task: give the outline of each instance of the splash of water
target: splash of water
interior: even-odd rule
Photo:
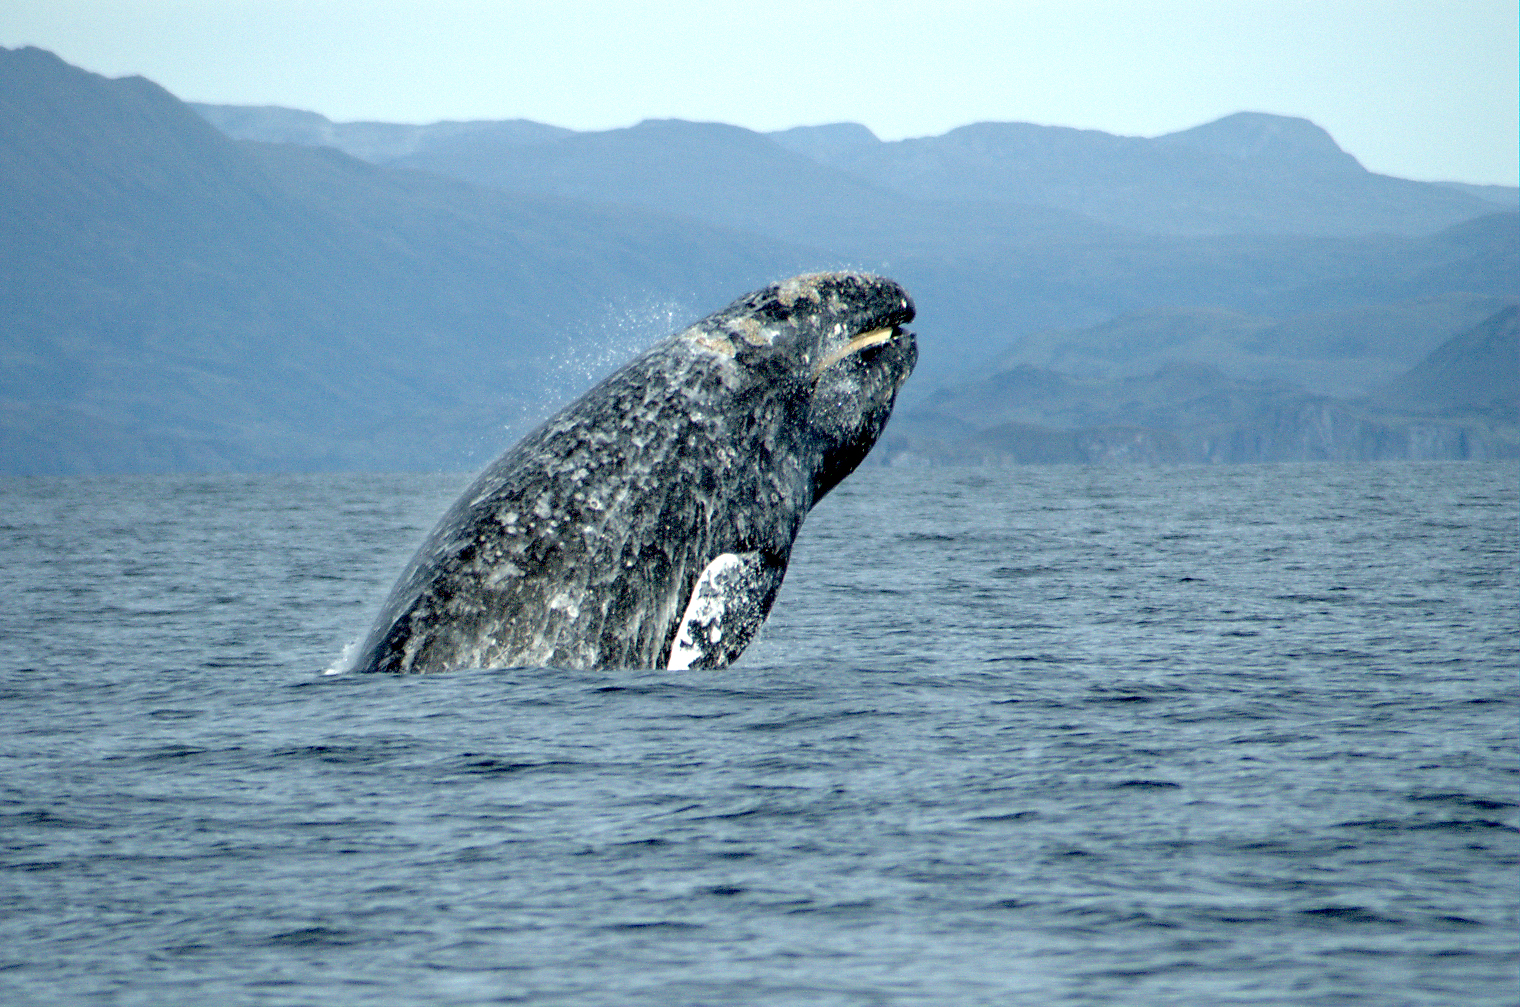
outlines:
[[[533,391],[505,394],[489,423],[473,439],[468,453],[473,465],[483,465],[538,426],[544,420],[664,336],[677,332],[701,316],[690,305],[671,298],[651,295],[642,300],[626,298],[604,304],[599,317],[589,317],[573,329],[560,349],[533,363],[532,371],[538,379]]]
[[[551,356],[543,370],[544,379],[537,395],[517,402],[517,414],[503,425],[507,431],[521,435],[653,344],[658,340],[683,328],[699,317],[689,306],[671,299],[651,297],[641,303],[609,304],[600,319],[590,320],[568,340],[564,348]]]
[[[556,376],[556,383],[574,390],[588,388],[658,340],[689,325],[698,315],[687,306],[671,299],[651,298],[638,305],[609,306],[604,316],[596,323],[588,325],[550,365],[550,372]]]
[[[351,671],[362,639],[356,636],[344,646],[339,656],[322,672],[322,676],[331,676],[344,674]]]

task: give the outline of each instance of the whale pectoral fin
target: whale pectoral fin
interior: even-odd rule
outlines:
[[[671,645],[667,668],[674,670],[725,667],[738,657],[758,632],[780,588],[786,565],[769,560],[759,552],[740,553],[722,553],[709,563],[698,578]]]

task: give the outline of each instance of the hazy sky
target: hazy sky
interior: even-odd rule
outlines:
[[[606,129],[660,116],[722,121],[762,130],[846,120],[863,122],[885,139],[936,134],[977,120],[1028,121],[1148,136],[1178,130],[1242,109],[1304,116],[1321,125],[1372,170],[1406,177],[1517,184],[1517,7],[1515,0],[1092,2],[825,0],[502,3],[464,3],[451,0],[299,3],[282,0],[144,0],[112,4],[94,0],[5,0],[0,6],[0,45],[38,45],[85,69],[112,76],[142,73],[186,100],[236,104],[274,104],[318,111],[336,120],[422,121],[523,117],[579,129]]]

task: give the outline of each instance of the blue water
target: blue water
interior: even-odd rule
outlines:
[[[767,631],[737,667],[721,672],[482,671],[413,678],[321,674],[367,624],[415,544],[465,482],[464,476],[247,476],[0,480],[0,1001],[9,1004],[1511,1004],[1517,997],[1517,636],[1517,466],[1454,463],[1421,465],[862,470],[810,517]]]

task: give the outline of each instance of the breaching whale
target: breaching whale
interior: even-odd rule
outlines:
[[[839,272],[801,276],[771,285],[662,340],[544,423],[491,464],[448,511],[405,569],[351,667],[362,671],[428,672],[467,667],[722,668],[736,659],[759,630],[780,588],[795,538],[810,508],[859,465],[880,435],[918,354],[914,336],[900,327],[915,316],[911,299],[899,284],[867,273]]]

